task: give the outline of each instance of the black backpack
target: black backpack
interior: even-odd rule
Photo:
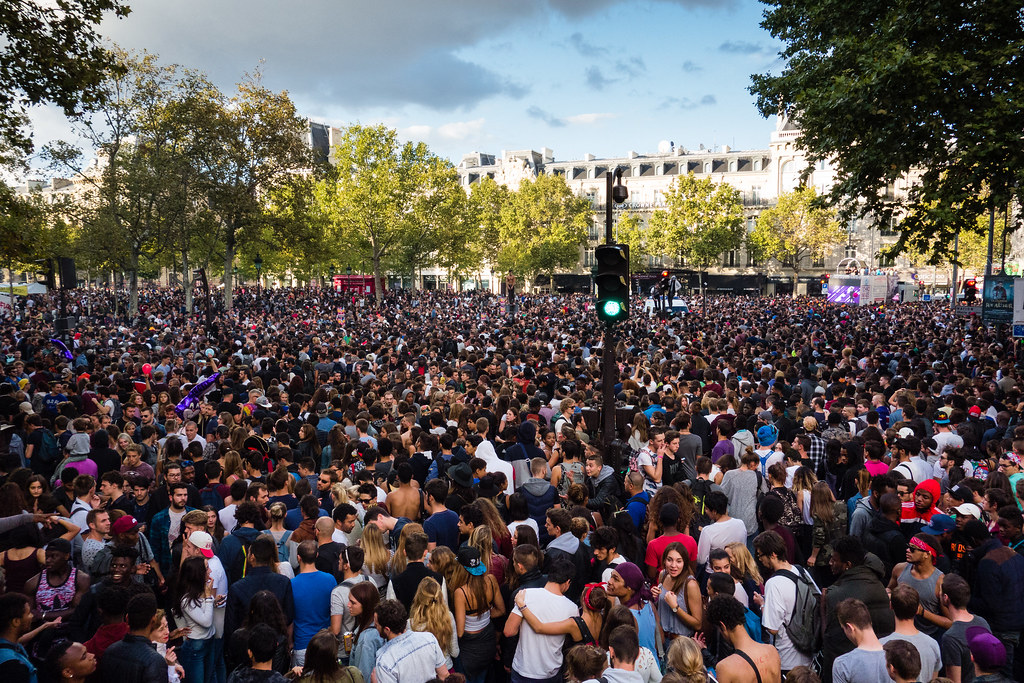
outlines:
[[[254,539],[247,541],[240,538],[242,545],[241,549],[233,561],[228,573],[229,585],[245,577],[248,569],[248,556]]]
[[[711,481],[704,479],[694,479],[691,483],[690,488],[693,495],[695,511],[694,517],[692,523],[701,529],[711,524],[710,518],[707,514],[705,506],[706,497],[712,490],[713,485]]]

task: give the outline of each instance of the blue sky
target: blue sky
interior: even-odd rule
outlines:
[[[264,82],[276,90],[288,90],[303,114],[334,126],[382,122],[399,130],[404,138],[426,141],[434,151],[457,162],[466,152],[549,147],[557,159],[653,152],[663,138],[691,148],[727,144],[737,149],[765,148],[774,123],[760,117],[747,90],[751,74],[779,68],[777,42],[758,26],[764,6],[755,1],[663,0],[640,2],[624,0],[482,0],[471,4],[462,0],[377,0],[371,3],[333,0],[135,0],[132,13],[124,20],[105,22],[101,31],[123,47],[155,51],[162,59],[204,71],[227,92],[243,73],[263,61]],[[34,115],[38,143],[64,135],[60,114],[42,109]]]

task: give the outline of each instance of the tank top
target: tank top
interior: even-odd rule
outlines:
[[[32,552],[29,556],[21,560],[13,560],[7,555],[8,551],[4,551],[4,568],[6,580],[6,592],[13,592],[24,593],[24,585],[31,578],[39,573],[43,566],[38,561],[36,552]]]
[[[899,576],[898,584],[905,584],[915,589],[919,596],[921,604],[925,610],[934,613],[941,613],[939,599],[936,594],[936,587],[939,579],[944,573],[936,568],[928,579],[919,579],[913,576],[909,564]],[[920,616],[915,616],[915,626],[919,631],[932,635],[938,631],[939,627]]]
[[[44,569],[41,575],[38,589],[36,593],[36,604],[46,611],[63,609],[71,605],[76,593],[76,584],[77,568],[72,567],[68,577],[60,586],[53,586],[49,583],[47,570]]]
[[[464,631],[474,633],[479,632],[486,628],[490,623],[490,616],[491,612],[489,606],[484,610],[471,613],[467,610],[465,617]],[[468,606],[469,594],[465,587],[460,587],[459,590],[462,590]]]
[[[662,582],[662,591],[659,595],[657,604],[658,614],[663,629],[666,633],[687,636],[693,635],[694,631],[687,626],[678,615],[668,604],[666,600],[666,586]],[[688,577],[677,596],[678,605],[684,613],[690,615],[686,600],[686,589],[690,581],[694,581],[694,577]]]

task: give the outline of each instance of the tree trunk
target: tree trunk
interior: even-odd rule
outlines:
[[[133,246],[131,254],[131,264],[129,283],[129,309],[128,313],[130,317],[134,317],[138,316],[138,269],[140,250],[137,246]]]
[[[228,312],[232,307],[233,292],[232,291],[233,285],[232,270],[235,252],[235,227],[233,219],[226,224],[224,273],[222,278],[224,286],[223,297],[224,307],[224,311]]]
[[[373,263],[373,270],[375,289],[375,299],[378,304],[382,301],[383,294],[382,287],[382,281],[380,269],[381,261],[381,255],[378,249],[374,247],[372,259]]]
[[[182,267],[185,277],[184,282],[186,283],[184,288],[185,294],[185,304],[186,316],[191,316],[193,312],[193,301],[194,279],[191,275],[189,260],[187,250],[183,249],[182,254]]]

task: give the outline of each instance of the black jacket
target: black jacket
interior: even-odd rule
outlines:
[[[893,633],[895,626],[895,618],[890,606],[889,597],[881,580],[882,568],[878,558],[868,554],[864,565],[853,567],[842,574],[836,580],[825,592],[825,601],[826,613],[823,646],[824,663],[822,679],[823,683],[831,681],[832,664],[837,657],[854,649],[853,643],[847,638],[838,622],[836,610],[840,602],[848,598],[856,598],[864,602],[870,613],[875,634],[880,638]]]
[[[882,581],[887,584],[892,572],[893,567],[906,559],[907,541],[900,528],[899,524],[879,515],[871,519],[862,539],[865,551],[872,553],[877,556],[884,566]]]
[[[617,508],[619,503],[618,498],[619,484],[613,469],[606,464],[599,474],[596,481],[591,477],[586,478],[589,498],[586,506],[591,510],[600,511],[606,524],[610,519],[610,513]]]
[[[409,562],[405,571],[395,576],[392,583],[396,597],[409,611],[419,585],[425,577],[433,577],[440,585],[443,581],[443,577],[428,569],[423,561],[418,562]]]
[[[261,590],[269,590],[278,598],[288,624],[293,623],[295,611],[291,583],[287,577],[272,572],[269,566],[253,566],[248,569],[247,575],[229,586],[228,597],[225,614],[225,634],[231,634],[241,625],[247,613],[251,599]]]
[[[117,683],[168,683],[168,668],[164,658],[157,653],[154,644],[145,637],[129,634],[121,641],[113,644],[105,651],[98,670],[98,679],[105,681],[117,681]]]

